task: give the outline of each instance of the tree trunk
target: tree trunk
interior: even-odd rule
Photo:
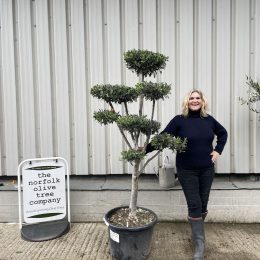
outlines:
[[[137,203],[138,189],[138,171],[140,162],[135,162],[134,169],[134,171],[132,175],[132,182],[131,195],[129,209],[130,207],[130,216],[135,216],[136,214]]]

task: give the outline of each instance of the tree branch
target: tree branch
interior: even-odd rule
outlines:
[[[162,151],[157,151],[152,157],[148,159],[138,173],[138,176],[143,172],[145,168],[151,160],[153,160],[157,155],[158,157],[158,154]]]
[[[144,97],[141,95],[139,99],[139,116],[142,116],[143,108],[143,103]]]
[[[151,119],[152,121],[154,117],[155,105],[155,100],[153,100],[152,107],[152,112]]]
[[[124,106],[126,114],[127,115],[129,115],[128,106],[127,107],[127,102],[124,102]],[[133,142],[135,142],[135,138],[133,134],[134,133],[130,133],[131,135],[131,139],[132,137]]]
[[[143,103],[144,97],[141,93],[140,97],[139,101],[140,99],[139,104],[139,116],[142,116],[143,110]],[[144,82],[144,76],[145,75],[141,74],[141,82]]]
[[[142,94],[139,99],[139,116],[141,117],[143,113],[143,109],[144,97]],[[137,139],[136,142],[138,143],[139,138],[141,131],[139,131],[137,135]],[[144,82],[144,78],[145,78],[143,74],[141,74],[141,82]]]
[[[112,102],[108,102],[108,104],[109,104],[112,111],[115,112],[115,110],[113,106]]]
[[[129,115],[128,107],[127,106],[127,102],[124,102],[125,112],[126,110],[126,115]]]
[[[144,147],[144,151],[145,151],[148,144],[150,140],[151,135],[147,135],[146,142],[145,140]],[[153,120],[155,108],[155,100],[153,100],[152,107],[152,111],[151,120]]]
[[[138,146],[138,142],[139,136],[138,138],[138,133],[134,133],[134,141],[133,139],[135,146],[136,149]]]
[[[142,96],[140,96],[139,103],[139,115],[141,118],[142,115],[143,109],[143,105],[144,101],[143,103],[144,97]],[[141,132],[140,130],[137,134],[137,143]]]
[[[125,134],[122,129],[118,126],[119,129],[126,143],[131,150],[132,148],[132,147],[127,138],[125,135]]]
[[[118,126],[119,129],[121,134],[122,134],[123,137],[126,143],[131,150],[132,148],[132,147],[127,138],[125,135],[125,134],[121,128],[121,127]],[[115,110],[113,106],[112,102],[108,102],[108,104],[109,104],[112,111],[115,112]]]

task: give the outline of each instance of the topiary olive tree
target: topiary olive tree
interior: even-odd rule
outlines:
[[[170,92],[171,88],[169,84],[165,83],[144,82],[146,76],[156,75],[156,73],[160,72],[165,68],[168,58],[162,54],[153,52],[146,50],[137,50],[133,49],[124,53],[124,58],[127,68],[134,72],[141,77],[141,81],[134,87],[130,87],[123,85],[112,85],[108,84],[96,85],[91,88],[91,95],[97,98],[105,101],[108,105],[110,109],[101,110],[94,113],[94,117],[99,123],[104,125],[116,123],[129,149],[122,152],[122,159],[128,162],[130,162],[133,166],[131,196],[129,205],[130,211],[130,217],[136,216],[138,189],[138,179],[140,175],[144,170],[148,163],[158,155],[163,149],[168,148],[172,150],[176,150],[180,152],[185,150],[186,146],[186,141],[178,137],[174,137],[168,134],[158,134],[161,124],[154,120],[155,105],[158,100],[166,98]],[[141,163],[145,157],[146,148],[152,135],[154,135],[151,141],[152,144],[158,151],[142,165]],[[150,118],[143,114],[144,99],[152,103],[152,112]],[[132,102],[139,102],[139,114],[129,114],[128,104]],[[123,104],[125,113],[121,114],[114,109],[114,104]],[[143,143],[140,143],[140,137],[142,133],[145,137]],[[127,132],[130,134],[129,140],[126,134]]]
[[[249,87],[248,94],[248,98],[246,99],[239,97],[239,101],[240,100],[242,105],[245,104],[247,104],[248,105],[250,110],[256,113],[260,113],[260,110],[258,110],[252,107],[251,105],[259,101],[260,101],[260,84],[258,82],[254,82],[251,78],[247,76],[247,84]]]

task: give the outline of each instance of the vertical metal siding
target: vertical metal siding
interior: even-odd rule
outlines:
[[[237,98],[231,95],[231,48],[231,1],[222,0],[218,1],[217,0],[215,21],[217,22],[216,31],[215,54],[215,94],[215,98],[214,102],[215,108],[215,115],[218,120],[224,125],[228,132],[229,137],[222,156],[218,163],[219,169],[223,172],[233,172],[233,168],[230,162],[232,157],[230,144],[232,139],[230,118],[232,118],[231,109],[231,99],[236,103]]]
[[[124,40],[122,37],[122,30],[120,26],[122,17],[120,14],[121,11],[120,6],[120,2],[116,0],[112,0],[107,6],[107,62],[107,77],[106,81],[112,84],[117,84],[122,82],[122,75],[121,66],[123,65],[121,61],[122,59],[122,41]],[[120,137],[120,133],[117,126],[114,124],[109,126],[108,147],[108,160],[109,164],[108,171],[109,174],[113,173],[117,174],[122,173],[124,165],[122,161],[119,161],[121,151],[123,147],[123,143],[121,138],[114,138],[115,135]],[[121,105],[115,105],[115,110],[119,111],[123,110]]]
[[[1,43],[0,42],[1,50],[1,66],[0,70],[1,84],[1,99],[0,97],[1,103],[0,107],[2,111],[0,112],[1,128],[0,126],[1,136],[1,166],[6,169],[6,172],[14,172],[16,168],[18,161],[18,151],[17,128],[17,119],[16,96],[15,71],[14,54],[13,24],[12,15],[12,1],[2,2],[0,5],[0,14],[2,18],[0,23],[1,29],[1,37],[0,35]]]
[[[103,1],[99,0],[89,0],[89,42],[90,54],[89,58],[90,60],[89,64],[90,76],[89,74],[90,79],[89,84],[87,87],[90,92],[91,86],[104,82],[104,74],[103,41],[103,4],[102,6]],[[90,118],[87,120],[91,121],[92,129],[92,133],[91,137],[92,141],[92,155],[91,159],[93,163],[93,166],[90,173],[93,174],[107,174],[107,161],[106,138],[107,127],[102,127],[95,121],[92,118],[93,111],[105,108],[104,107],[104,103],[99,100],[91,98]],[[85,158],[88,160],[89,158]]]
[[[73,153],[74,165],[73,174],[79,173],[87,174],[88,164],[88,142],[87,138],[88,134],[88,118],[86,117],[87,105],[87,95],[88,88],[86,88],[86,77],[85,62],[84,25],[84,16],[83,0],[70,1],[69,9],[70,9],[70,28],[71,33],[69,34],[71,45],[71,73],[72,71],[71,89],[73,93],[72,110],[72,114],[73,120],[72,124],[74,139],[74,146]]]
[[[158,18],[160,21],[159,25],[160,37],[158,41],[158,51],[163,53],[170,57],[164,72],[160,77],[161,81],[171,84],[172,90],[168,98],[163,101],[159,103],[159,116],[158,116],[163,128],[170,121],[174,114],[179,113],[179,107],[180,103],[178,99],[178,91],[177,83],[179,79],[177,69],[178,60],[177,58],[179,54],[177,42],[179,38],[177,34],[177,27],[179,23],[177,23],[176,10],[176,3],[173,1],[167,0],[169,1],[160,1],[160,11],[158,14]],[[163,160],[165,156],[169,156],[170,160],[170,163],[175,164],[175,158],[170,150],[164,150],[164,151],[159,158],[159,164]],[[154,160],[154,164],[157,162]]]
[[[249,49],[249,37],[244,37],[245,35],[249,36],[249,20],[250,22],[249,13],[249,1],[239,0],[235,2],[235,8],[236,12],[235,15],[234,42],[233,46],[234,50],[234,58],[233,62],[234,70],[234,96],[240,96],[244,95],[244,90],[243,88],[245,80],[245,76],[249,71],[249,58],[250,54]],[[234,151],[235,149],[234,157],[234,163],[235,171],[245,172],[249,171],[249,156],[245,156],[245,154],[249,155],[249,115],[250,112],[242,107],[238,102],[234,102],[234,137]],[[243,118],[243,121],[238,119]],[[245,122],[248,122],[246,125]]]
[[[49,7],[51,19],[49,24],[50,30],[50,37],[51,41],[50,46],[52,85],[53,112],[52,110],[53,124],[53,136],[54,156],[61,156],[67,159],[70,166],[72,166],[70,158],[71,153],[70,136],[70,116],[69,87],[68,64],[68,52],[67,35],[66,8],[66,4],[64,0],[60,0],[56,1],[49,1]]]
[[[260,80],[260,28],[260,1],[254,1],[255,6],[254,15],[253,13],[254,25],[254,29],[252,33],[254,35],[253,39],[254,45],[254,56],[253,54],[254,60],[253,58],[254,63],[252,65],[252,76],[256,79]],[[254,159],[255,167],[255,172],[260,172],[260,165],[259,161],[260,155],[260,140],[259,136],[260,130],[260,118],[259,114],[258,114],[255,121],[255,132],[253,138],[254,138],[255,148],[255,155]],[[257,104],[257,109],[260,110],[260,103]]]
[[[255,2],[250,2],[250,7],[249,5],[250,11],[249,16],[250,20],[249,25],[249,35],[250,33],[249,42],[249,53],[250,51],[249,60],[249,75],[253,75],[254,73],[255,59],[255,42],[254,40],[255,36],[254,32],[255,28]],[[256,153],[256,149],[254,136],[256,135],[255,129],[256,130],[255,124],[256,126],[256,115],[250,112],[249,117],[250,122],[249,129],[249,154],[250,152],[249,167],[250,167],[249,172],[252,173],[256,171],[256,157],[255,159]]]
[[[260,2],[255,0],[119,0],[16,0],[10,1],[0,0],[0,175],[15,175],[17,166],[21,160],[34,157],[59,156],[65,157],[69,162],[72,174],[118,174],[131,172],[132,166],[119,160],[121,150],[126,147],[116,126],[101,126],[92,119],[93,111],[105,108],[104,102],[92,98],[89,92],[93,85],[101,83],[124,84],[132,86],[140,80],[125,67],[122,57],[124,51],[134,48],[141,48],[161,52],[169,57],[166,70],[155,78],[149,77],[151,81],[164,81],[172,85],[172,91],[168,99],[157,104],[155,117],[165,126],[174,115],[179,113],[182,100],[187,91],[193,88],[198,88],[204,91],[209,101],[212,115],[226,127],[229,133],[228,142],[217,166],[217,173],[249,173],[260,172],[260,166],[257,160],[260,155],[260,126],[259,115],[249,112],[248,108],[239,104],[238,96],[246,96],[246,75],[250,75],[255,81],[260,81]],[[170,151],[165,152],[146,169],[146,173],[151,173],[167,154],[174,163],[174,157]],[[129,109],[134,113],[138,113],[138,106],[132,103]],[[151,105],[146,102],[145,113],[151,114]],[[123,107],[117,104],[116,109],[123,111]]]
[[[48,24],[49,20],[48,9],[48,3],[44,0],[39,1],[34,1],[35,5],[34,38],[35,40],[35,59],[34,63],[37,65],[34,68],[36,77],[34,85],[37,90],[36,107],[37,107],[36,112],[37,112],[36,119],[38,128],[37,131],[37,144],[38,142],[37,155],[39,157],[45,157],[53,153],[53,139],[48,137],[53,137],[52,128],[52,95],[51,91],[50,50],[49,31]]]
[[[20,120],[20,124],[18,129],[20,132],[20,143],[21,147],[20,152],[20,157],[22,161],[22,159],[31,158],[37,156],[36,152],[36,128],[35,119],[37,116],[35,113],[36,108],[35,104],[34,67],[37,65],[33,63],[33,43],[31,17],[31,10],[30,6],[31,2],[26,0],[14,2],[17,6],[17,21],[16,25],[17,39],[17,69],[18,71],[17,76],[18,92],[20,92],[19,99],[17,103],[20,112],[19,116]],[[7,169],[3,169],[4,173],[7,174],[14,175],[14,172],[8,172]],[[9,160],[13,160],[15,158],[10,157]]]

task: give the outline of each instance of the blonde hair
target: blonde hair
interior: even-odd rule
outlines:
[[[208,116],[207,111],[208,113],[208,103],[206,98],[203,93],[199,90],[195,89],[193,89],[186,95],[182,104],[182,115],[185,117],[187,117],[189,113],[189,99],[192,94],[196,92],[197,93],[199,94],[202,100],[202,106],[200,112],[200,116],[202,117],[206,117]]]

